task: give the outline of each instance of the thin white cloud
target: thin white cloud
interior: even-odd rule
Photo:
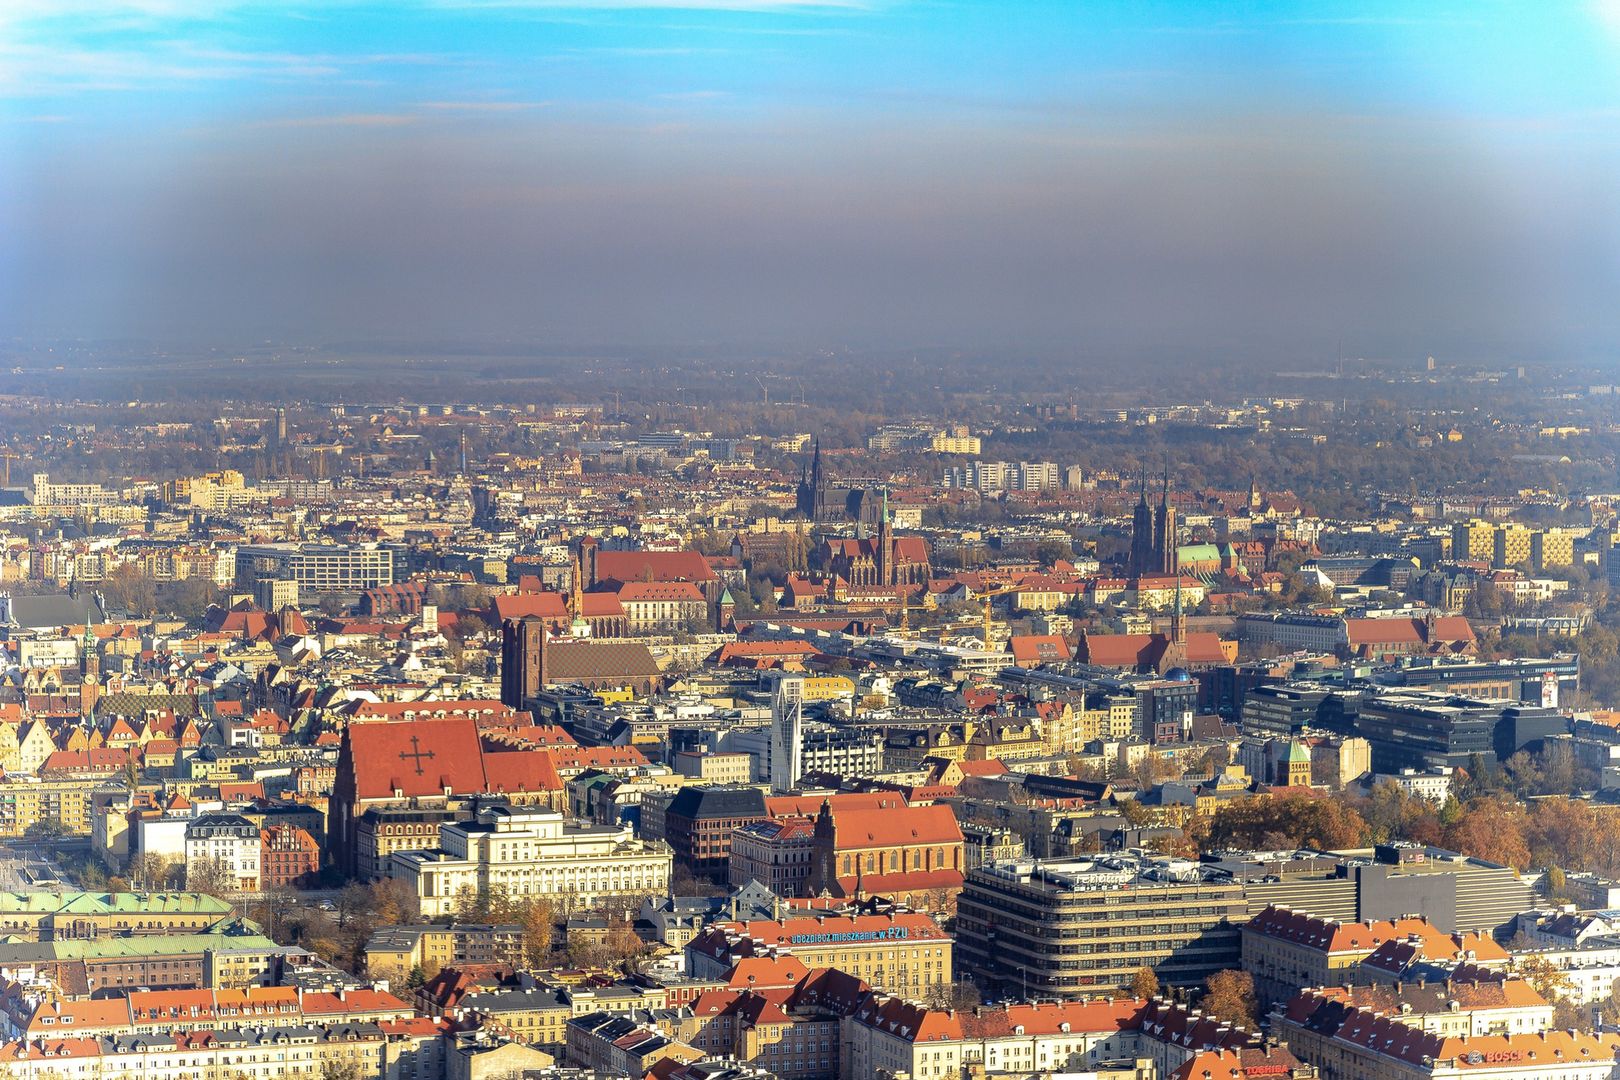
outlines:
[[[348,113],[339,114],[292,117],[266,121],[258,126],[286,128],[339,126],[344,127],[392,127],[408,125],[417,122],[418,116],[407,113]]]
[[[9,42],[0,37],[0,97],[29,97],[64,91],[104,91],[137,90],[163,84],[212,82],[247,79],[270,80],[334,80],[353,70],[404,66],[455,65],[455,58],[413,53],[344,55],[227,49],[183,39],[154,40],[142,47],[97,48],[68,40],[20,39]]]
[[[78,17],[89,15],[140,15],[166,18],[192,16],[214,12],[226,5],[210,0],[0,0],[0,17],[40,19],[45,18]]]
[[[91,18],[119,18],[151,21],[204,20],[225,16],[244,9],[260,9],[285,16],[307,18],[312,12],[343,6],[335,0],[0,0],[0,23]],[[415,0],[415,6],[448,9],[538,9],[563,11],[668,10],[760,12],[870,9],[888,0]]]
[[[445,8],[476,9],[528,9],[594,11],[633,10],[674,10],[752,12],[781,12],[829,10],[860,11],[878,7],[878,0],[426,0],[430,6]]]
[[[240,5],[229,0],[0,0],[0,26],[68,24],[76,22],[92,22],[99,29],[154,26],[184,21],[211,20],[227,14]]]
[[[493,113],[522,111],[547,107],[548,102],[538,101],[430,101],[419,103],[418,107],[425,110],[463,112],[489,112]]]
[[[1274,20],[1267,25],[1290,26],[1356,26],[1379,27],[1420,27],[1478,25],[1478,21],[1448,17],[1399,16],[1387,15],[1368,15],[1364,16],[1315,17]]]
[[[0,44],[0,94],[22,96],[66,89],[126,89],[154,82],[202,81],[228,79],[265,73],[266,68],[242,63],[181,56],[173,52],[146,52],[131,50],[105,50],[41,44]]]
[[[594,46],[571,49],[557,55],[558,59],[593,56],[608,56],[638,58],[714,55],[728,55],[731,50],[712,47],[670,46],[665,47],[653,46],[646,47],[626,46]]]

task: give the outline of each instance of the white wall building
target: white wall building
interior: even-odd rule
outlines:
[[[238,891],[253,892],[260,888],[261,839],[258,826],[239,814],[210,814],[191,819],[185,831],[185,853],[188,881],[195,875],[208,872],[210,865],[217,865],[227,874]]]
[[[772,695],[771,759],[770,780],[774,792],[781,794],[793,791],[802,773],[804,678],[796,676],[783,676],[776,681]]]
[[[573,822],[549,808],[498,804],[481,807],[474,821],[441,824],[439,849],[393,853],[389,875],[409,882],[418,897],[424,918],[454,914],[462,898],[502,894],[517,901],[528,896],[568,896],[587,906],[609,896],[659,893],[668,889],[673,855],[665,843],[637,840],[630,825],[598,825]]]
[[[1454,770],[1445,766],[1419,772],[1413,769],[1404,769],[1397,773],[1380,773],[1372,775],[1373,786],[1386,782],[1394,783],[1410,795],[1423,798],[1436,805],[1443,805],[1451,793]]]

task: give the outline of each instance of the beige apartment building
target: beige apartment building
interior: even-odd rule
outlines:
[[[1175,1080],[1228,1080],[1262,1076],[1286,1080],[1315,1080],[1318,1072],[1285,1048],[1261,1044],[1253,1032],[1189,1012],[1185,1006],[1159,999],[1101,998],[1079,1001],[983,1006],[970,1011],[932,1010],[902,999],[870,997],[844,1021],[839,1076],[909,1075],[917,1080],[954,1080],[961,1076],[1044,1076],[1067,1075]]]
[[[886,915],[836,915],[718,923],[686,945],[688,973],[693,978],[724,978],[741,959],[765,956],[794,956],[810,968],[832,967],[863,980],[877,990],[918,998],[932,987],[952,981],[953,941],[930,916],[916,912]]]
[[[1536,1034],[1553,1027],[1554,1006],[1523,979],[1484,976],[1476,969],[1465,976],[1443,981],[1313,988],[1300,991],[1273,1018],[1273,1028],[1286,1033],[1291,1046],[1311,1058],[1320,1057],[1339,1022],[1358,1009],[1399,1017],[1402,1024],[1445,1037]]]
[[[1358,922],[1324,919],[1271,904],[1241,927],[1241,967],[1253,975],[1257,992],[1263,1002],[1286,1000],[1302,987],[1333,986],[1373,981],[1371,973],[1361,969],[1361,963],[1388,943],[1404,943],[1431,959],[1493,965],[1505,963],[1507,955],[1488,934],[1473,933],[1445,934],[1423,917]]]
[[[405,980],[413,968],[419,968],[429,979],[446,966],[469,964],[506,964],[520,968],[524,963],[526,936],[522,927],[515,924],[475,924],[455,923],[447,926],[434,924],[383,927],[374,932],[365,945],[365,972],[372,979]]]
[[[0,1044],[0,1066],[11,1080],[314,1080],[351,1072],[362,1080],[475,1080],[512,1074],[493,1067],[515,1057],[524,1069],[540,1069],[551,1063],[550,1056],[518,1046],[516,1054],[499,1050],[516,1044],[488,1035],[473,1047],[444,1035],[432,1019],[421,1017],[372,1025],[256,1026],[106,1040],[57,1038]]]
[[[1306,1023],[1286,1018],[1277,1029],[1292,1051],[1317,1065],[1323,1080],[1500,1080],[1611,1080],[1616,1074],[1620,1035],[1613,1032],[1594,1035],[1565,1030],[1501,1035],[1444,1035],[1407,1023],[1409,1017],[1356,1008]]]
[[[90,809],[91,785],[82,780],[37,780],[27,777],[0,780],[0,838],[21,837],[33,825],[46,819],[60,822],[69,836],[88,836],[91,830]]]

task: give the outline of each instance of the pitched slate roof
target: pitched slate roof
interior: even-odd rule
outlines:
[[[689,819],[754,817],[763,818],[768,816],[763,792],[756,788],[742,788],[690,786],[681,789],[670,802],[665,814]]]
[[[10,597],[10,609],[12,622],[19,627],[29,629],[44,629],[100,622],[103,617],[91,594],[82,594],[77,597],[61,594],[19,595]]]
[[[661,670],[646,645],[639,642],[603,642],[585,640],[581,641],[553,641],[546,644],[546,662],[549,679],[553,682],[565,682],[592,679],[634,679],[659,677]]]

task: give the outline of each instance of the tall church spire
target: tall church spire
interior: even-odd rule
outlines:
[[[1180,576],[1178,572],[1175,588],[1174,602],[1171,620],[1171,641],[1179,645],[1185,643],[1185,631],[1183,609],[1183,600]]]
[[[1132,523],[1132,539],[1128,569],[1128,575],[1134,578],[1155,572],[1157,568],[1154,512],[1150,508],[1146,495],[1146,462],[1141,465],[1139,480],[1139,499],[1134,511]]]
[[[577,549],[572,559],[570,597],[567,606],[571,616],[569,631],[575,637],[585,637],[590,635],[590,624],[583,615],[583,598],[584,588],[582,564]]]
[[[798,486],[796,502],[798,511],[811,521],[821,520],[822,515],[823,501],[821,467],[821,454],[818,435],[815,439],[812,457],[808,469],[801,461],[801,478]]]
[[[1170,474],[1167,460],[1163,475],[1160,504],[1155,513],[1154,529],[1153,572],[1162,575],[1179,574],[1179,562],[1177,514],[1175,507],[1169,502]]]
[[[895,561],[894,542],[888,504],[888,488],[882,488],[881,513],[876,548],[876,568],[881,586],[888,587],[895,585],[897,579]]]

